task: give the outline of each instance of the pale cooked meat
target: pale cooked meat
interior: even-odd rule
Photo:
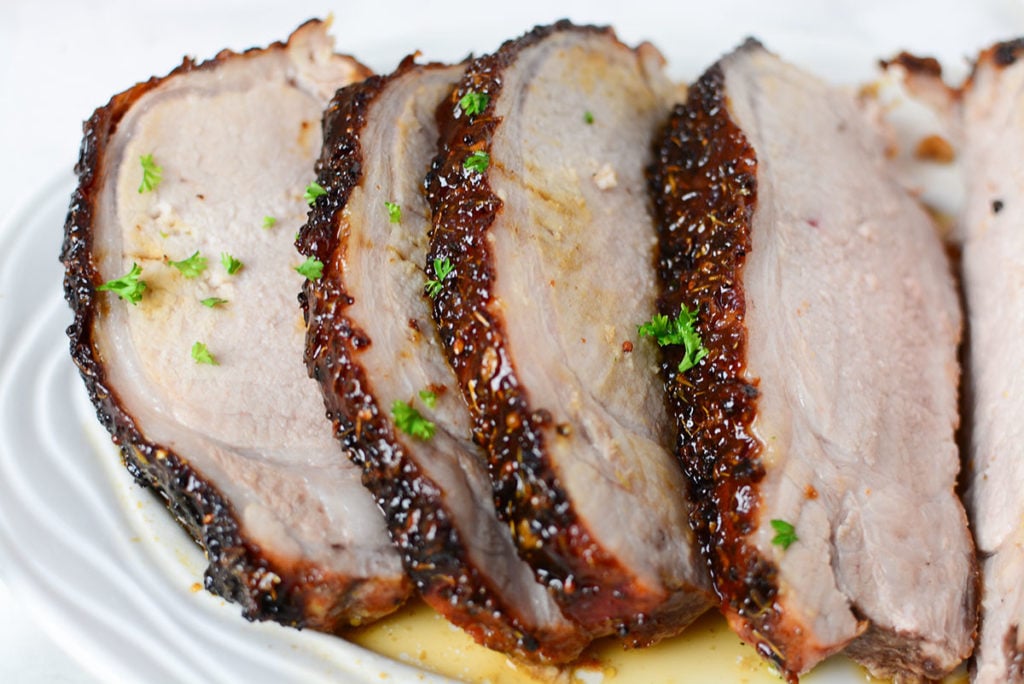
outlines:
[[[854,101],[749,42],[708,70],[670,121],[651,183],[662,219],[661,267],[666,289],[661,312],[676,316],[682,306],[697,313],[697,330],[710,354],[688,372],[675,371],[682,350],[669,346],[666,366],[680,430],[680,452],[696,490],[695,524],[731,625],[793,680],[823,658],[844,648],[877,675],[914,679],[942,677],[970,654],[976,621],[974,554],[964,512],[954,492],[959,463],[955,441],[960,311],[946,256],[927,215],[896,183],[886,167],[882,140],[860,115]]]
[[[368,73],[353,59],[335,54],[323,23],[313,21],[299,28],[287,43],[239,54],[224,52],[200,66],[188,61],[165,78],[153,79],[116,96],[88,122],[62,257],[67,270],[65,287],[76,320],[69,330],[72,352],[100,415],[137,479],[162,494],[170,508],[208,553],[207,588],[242,604],[246,616],[330,631],[387,614],[402,603],[410,588],[379,512],[360,482],[359,472],[337,449],[316,388],[302,367],[303,325],[295,299],[302,282],[292,240],[308,209],[302,195],[320,148],[319,117],[334,90]],[[137,263],[146,288],[136,305],[96,287],[128,272]],[[206,269],[191,279],[170,264],[197,253],[207,260]],[[145,192],[140,157],[149,154],[163,178]],[[192,353],[194,343],[204,343],[218,365],[198,363]],[[232,276],[219,262],[226,253],[245,264]],[[212,296],[227,301],[209,308],[199,302]],[[277,220],[265,230],[265,215]]]
[[[489,647],[542,663],[572,660],[588,641],[585,634],[562,616],[556,604],[518,556],[507,527],[497,519],[482,454],[472,441],[470,416],[434,331],[424,273],[430,221],[421,183],[435,152],[438,135],[434,112],[466,67],[417,66],[409,59],[390,77],[376,77],[338,92],[324,116],[324,144],[318,181],[328,194],[317,202],[298,241],[302,250],[324,263],[323,278],[308,282],[304,294],[308,324],[307,363],[321,386],[340,439],[364,472],[364,481],[385,513],[408,572],[427,603]],[[396,401],[430,421],[432,433],[408,434],[412,426],[396,418]]]
[[[1024,169],[1019,160],[1024,147],[1024,47],[1024,40],[998,44],[982,54],[962,96],[962,154],[967,184],[967,200],[961,222],[963,280],[969,316],[968,410],[971,416],[968,504],[982,561],[982,620],[974,674],[974,682],[1024,682],[1024,425],[1024,394],[1020,390],[1020,377],[1024,364],[1024,347],[1019,340],[1024,329]]]
[[[705,569],[692,544],[685,481],[667,446],[671,431],[655,370],[655,350],[637,339],[637,327],[654,314],[654,225],[647,208],[644,173],[654,132],[676,93],[662,71],[662,57],[648,44],[634,51],[618,41],[611,30],[561,23],[536,30],[473,62],[452,96],[438,107],[441,147],[427,182],[434,224],[427,275],[442,282],[433,307],[442,340],[473,414],[477,439],[489,449],[489,468],[500,515],[513,530],[519,550],[568,615],[596,635],[615,630],[631,644],[644,644],[680,630],[709,605]],[[458,104],[467,95],[488,96],[485,109],[467,115]],[[433,261],[447,259],[454,269],[442,280]]]

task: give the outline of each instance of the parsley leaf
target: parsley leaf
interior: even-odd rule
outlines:
[[[442,281],[455,269],[448,257],[443,260],[435,258],[433,261],[434,271],[436,278],[428,280],[426,284],[426,291],[429,297],[433,299],[439,294],[442,288]]]
[[[213,308],[217,306],[222,304],[227,303],[228,300],[217,297],[208,297],[210,298],[203,299],[200,303],[204,306],[209,308]]]
[[[228,253],[222,251],[220,260],[223,267],[229,275],[233,275],[239,271],[243,267],[243,263]]]
[[[482,173],[487,170],[490,161],[489,154],[484,151],[476,151],[471,154],[463,161],[463,169]]]
[[[667,316],[655,314],[650,321],[638,327],[638,333],[641,337],[646,336],[654,337],[659,346],[674,345],[684,345],[685,355],[678,367],[679,372],[685,372],[693,367],[709,354],[703,345],[700,336],[695,329],[697,317],[697,311],[690,311],[683,305],[677,318],[670,320]]]
[[[134,305],[140,301],[147,286],[145,282],[139,279],[142,272],[141,267],[134,263],[127,274],[118,278],[110,280],[97,287],[97,291],[112,291],[121,299],[128,301]]]
[[[785,550],[793,543],[798,541],[794,526],[786,521],[779,519],[774,519],[769,522],[776,533],[770,543],[780,546]]]
[[[585,123],[589,125],[594,123],[594,117],[593,113],[589,111],[585,111],[583,118]]]
[[[313,257],[310,257],[299,266],[294,269],[309,280],[318,280],[322,275],[324,264]]]
[[[162,173],[163,169],[154,162],[152,154],[140,155],[140,161],[143,173],[141,182],[137,192],[142,193],[152,191],[159,185],[162,180]]]
[[[396,425],[401,431],[415,438],[422,440],[429,440],[434,436],[436,425],[425,418],[414,408],[404,401],[396,400],[392,405],[391,411]]]
[[[191,357],[198,363],[210,365],[219,365],[219,364],[210,352],[205,344],[197,341],[193,345],[191,349]]]
[[[262,225],[264,229],[269,229],[273,227],[277,222],[276,218],[268,215],[263,218]]]
[[[424,389],[418,393],[420,398],[428,408],[434,408],[436,405],[437,398],[436,394],[432,391],[428,389]]]
[[[399,204],[391,202],[385,201],[385,206],[389,216],[389,221],[392,223],[400,223],[401,219],[401,208]]]
[[[304,198],[309,206],[313,206],[316,202],[318,198],[327,194],[325,189],[315,181],[313,181],[305,188]]]
[[[469,91],[459,99],[458,105],[467,116],[474,116],[484,111],[489,103],[490,98],[488,94]]]
[[[178,261],[168,261],[168,265],[173,267],[180,271],[185,278],[195,278],[205,271],[207,267],[207,259],[201,256],[198,250],[188,258]]]

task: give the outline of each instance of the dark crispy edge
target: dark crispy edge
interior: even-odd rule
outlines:
[[[956,91],[960,96],[971,89],[979,69],[988,66],[999,69],[1007,68],[1015,64],[1024,54],[1024,37],[998,42],[981,51],[973,66],[971,72],[962,87]]]
[[[997,66],[1004,67],[1009,66],[1015,63],[1024,52],[1024,38],[1018,38],[1016,39],[997,43],[981,55],[979,61],[984,60],[988,54]]]
[[[408,574],[427,603],[482,644],[490,648],[541,663],[566,662],[576,657],[589,640],[578,630],[539,630],[523,622],[513,607],[473,563],[446,504],[444,491],[422,471],[406,444],[409,438],[396,433],[388,408],[380,405],[373,392],[373,382],[359,361],[359,352],[373,341],[345,311],[355,300],[346,288],[343,259],[350,245],[343,212],[353,189],[362,183],[363,159],[361,136],[374,101],[393,80],[420,69],[447,68],[443,65],[416,66],[409,56],[392,76],[376,76],[338,91],[324,115],[324,145],[318,165],[318,183],[328,192],[313,207],[297,241],[300,252],[324,262],[323,277],[305,283],[301,301],[307,325],[306,365],[323,390],[324,402],[338,438],[363,473],[363,481],[385,514],[390,534],[399,549]]]
[[[745,259],[751,245],[751,223],[757,199],[757,155],[728,113],[723,71],[715,64],[692,86],[685,104],[676,106],[656,144],[655,161],[649,171],[649,187],[659,226],[658,273],[662,291],[658,304],[660,314],[677,318],[682,307],[698,312],[697,330],[709,355],[685,374],[677,370],[686,353],[679,345],[664,346],[661,366],[671,413],[676,421],[677,453],[691,486],[691,520],[725,614],[738,634],[774,663],[791,682],[802,668],[786,650],[791,635],[776,599],[778,592],[777,566],[745,540],[757,527],[758,486],[765,473],[761,462],[762,446],[750,429],[756,414],[759,389],[745,379],[746,356],[745,297],[742,278]],[[740,498],[750,503],[744,510],[736,505]]]
[[[663,366],[670,403],[677,418],[679,454],[694,490],[692,498],[698,504],[691,519],[706,555],[723,611],[736,631],[793,682],[823,654],[779,601],[778,568],[746,540],[757,526],[758,484],[765,474],[761,462],[762,446],[751,430],[759,389],[743,380],[746,360],[745,306],[742,275],[757,198],[757,155],[729,115],[722,68],[715,64],[691,90],[686,104],[677,108],[667,126],[649,181],[661,225],[659,269],[665,291],[659,304],[661,314],[677,315],[681,304],[699,311],[698,329],[710,354],[700,365],[682,375],[675,370],[683,349],[667,346]],[[919,635],[880,629],[868,623],[866,631],[847,646],[847,653],[880,676],[938,679],[947,674],[942,665],[924,656],[926,643]],[[964,597],[967,620],[976,615],[977,571]],[[741,509],[736,503],[742,498],[750,503]],[[742,50],[759,44],[748,40]],[[704,233],[692,230],[703,223]]]
[[[1024,681],[1024,651],[1021,650],[1018,640],[1020,625],[1014,624],[1007,631],[1004,637],[1003,644],[1004,655],[1007,662],[1006,675],[1006,682],[1009,684],[1017,684]]]
[[[551,591],[565,613],[595,635],[616,632],[631,645],[643,645],[680,630],[687,607],[658,603],[636,586],[634,574],[603,548],[579,519],[549,457],[545,440],[558,437],[549,411],[531,406],[528,389],[522,386],[516,374],[500,311],[495,307],[491,289],[496,274],[487,236],[503,205],[488,183],[488,174],[463,170],[463,160],[474,151],[488,151],[502,121],[493,114],[500,97],[505,70],[513,66],[522,51],[561,31],[614,34],[608,27],[576,26],[564,20],[553,25],[536,28],[518,39],[506,42],[496,53],[475,60],[452,95],[438,106],[439,151],[425,182],[434,218],[427,266],[427,277],[434,277],[433,260],[449,258],[455,269],[434,301],[433,313],[446,352],[474,416],[474,438],[489,451],[489,467],[498,513],[512,530],[521,556],[530,564],[539,580]],[[491,96],[486,110],[475,117],[458,116],[457,102],[470,89]]]
[[[937,59],[929,56],[920,56],[904,51],[889,60],[879,60],[878,64],[884,70],[888,69],[893,66],[901,66],[910,74],[941,79],[942,75],[942,68]]]
[[[130,473],[140,485],[150,487],[163,498],[170,512],[206,552],[209,562],[203,583],[208,590],[242,605],[244,616],[251,620],[273,620],[286,625],[332,632],[390,613],[402,603],[408,591],[405,579],[394,582],[331,575],[310,563],[277,557],[247,539],[231,502],[180,454],[149,440],[138,426],[107,379],[103,360],[95,347],[93,331],[109,305],[95,290],[102,280],[92,259],[92,228],[94,205],[101,193],[106,174],[106,149],[122,118],[140,98],[169,79],[212,68],[242,55],[224,50],[212,60],[200,64],[188,59],[164,78],[155,77],[115,96],[86,122],[79,160],[75,168],[80,183],[72,195],[60,258],[65,268],[64,291],[75,318],[67,330],[71,352],[102,424],[110,432]],[[279,41],[264,50],[250,49],[244,55],[287,47]]]
[[[922,56],[903,51],[891,58],[878,60],[878,66],[884,73],[896,68],[904,73],[903,82],[910,93],[919,97],[932,108],[954,107],[962,94],[962,89],[950,87],[943,78],[942,66],[938,60],[929,56]],[[929,102],[936,95],[932,93],[941,93],[943,105]],[[862,89],[862,95],[876,93],[874,88]]]

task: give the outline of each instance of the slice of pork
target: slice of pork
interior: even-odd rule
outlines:
[[[655,126],[664,116],[676,92],[662,71],[662,57],[648,44],[634,51],[618,41],[611,30],[561,23],[532,32],[473,62],[453,94],[439,106],[440,150],[427,181],[434,226],[426,275],[442,283],[433,310],[445,348],[473,414],[477,440],[489,449],[489,468],[499,513],[513,531],[520,552],[568,615],[596,635],[616,630],[631,644],[643,644],[680,630],[709,605],[705,570],[692,544],[685,481],[668,448],[671,427],[655,375],[656,352],[637,340],[637,326],[654,314],[655,276],[653,266],[655,231],[644,192],[644,171]],[[489,98],[482,112],[468,114],[459,101],[475,94]],[[433,265],[448,260],[454,269],[444,279]]]
[[[407,570],[426,602],[487,646],[531,660],[556,663],[574,658],[588,641],[580,629],[562,617],[557,605],[518,557],[510,533],[496,516],[483,456],[472,441],[470,417],[434,331],[422,265],[426,258],[430,221],[421,183],[435,152],[438,132],[433,116],[438,102],[445,98],[466,67],[416,66],[410,58],[390,77],[376,77],[338,92],[325,114],[323,151],[318,182],[328,193],[315,206],[300,237],[300,250],[324,263],[323,277],[305,285],[308,363],[311,373],[319,380],[339,438],[364,473],[363,479],[384,511]],[[396,401],[410,407],[431,423],[432,434],[409,435],[409,425],[394,416]]]
[[[963,155],[968,196],[961,222],[963,282],[969,315],[968,409],[972,418],[970,433],[970,485],[967,497],[982,563],[982,618],[974,682],[1024,682],[1024,446],[1024,395],[1019,381],[1024,364],[1024,348],[1017,338],[1024,333],[1024,170],[1019,157],[1024,148],[1024,40],[998,44],[982,54],[964,91],[962,103]]]
[[[294,269],[301,261],[291,244],[308,208],[302,197],[320,147],[319,117],[334,89],[366,76],[367,70],[350,58],[335,54],[324,24],[314,21],[299,28],[286,43],[238,54],[226,51],[200,66],[188,60],[165,78],[155,78],[117,95],[87,122],[62,257],[66,268],[65,291],[76,318],[69,330],[71,350],[99,414],[137,480],[161,493],[172,512],[207,552],[206,588],[241,604],[247,617],[330,631],[388,614],[403,602],[410,587],[371,496],[361,487],[359,471],[338,451],[316,387],[302,368],[303,324],[295,299],[303,278]],[[136,305],[96,287],[129,271],[137,263],[147,288]],[[208,261],[203,273],[189,279],[167,262],[182,260],[197,252]],[[148,192],[140,190],[144,154],[162,169],[162,180]],[[191,356],[194,343],[203,343],[219,365],[200,364]],[[223,252],[245,264],[232,276],[220,263]],[[212,296],[227,301],[209,308],[199,302]],[[268,215],[277,222],[264,229]]]
[[[926,213],[894,180],[886,166],[883,141],[845,94],[786,64],[752,40],[708,70],[668,123],[650,183],[661,221],[662,314],[676,317],[683,306],[697,314],[696,328],[709,354],[689,371],[678,371],[684,349],[667,346],[664,368],[677,420],[679,451],[699,502],[694,521],[730,624],[791,679],[842,648],[877,675],[910,679],[942,677],[970,654],[976,621],[974,552],[963,509],[954,492],[959,463],[955,441],[960,311],[946,256]]]

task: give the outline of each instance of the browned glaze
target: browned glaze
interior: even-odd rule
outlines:
[[[765,474],[761,462],[762,446],[749,429],[755,417],[758,388],[746,379],[745,303],[742,276],[756,200],[757,159],[753,148],[728,114],[721,68],[715,66],[705,73],[690,92],[686,103],[676,107],[656,147],[656,162],[649,173],[650,189],[659,224],[658,273],[664,291],[658,303],[660,313],[676,318],[683,306],[698,313],[697,329],[709,355],[685,373],[677,370],[686,353],[680,345],[663,347],[662,369],[672,414],[676,417],[678,454],[692,487],[692,522],[725,613],[738,633],[794,680],[799,667],[785,659],[786,628],[777,603],[777,568],[745,540],[755,530],[759,483]]]
[[[141,97],[167,79],[199,69],[211,69],[240,55],[224,50],[215,59],[198,65],[188,58],[165,78],[153,78],[113,97],[107,105],[97,110],[84,126],[84,137],[76,170],[80,182],[72,196],[61,256],[65,269],[64,290],[75,319],[68,329],[72,356],[79,369],[100,420],[120,449],[126,466],[137,482],[156,491],[182,526],[205,549],[209,563],[204,580],[205,588],[241,605],[247,619],[274,620],[283,624],[333,632],[388,614],[403,602],[409,590],[404,581],[389,587],[372,586],[359,580],[326,572],[319,567],[289,558],[278,558],[244,538],[237,513],[219,491],[177,453],[146,438],[108,383],[103,361],[94,345],[94,327],[104,304],[95,289],[102,281],[93,261],[93,214],[108,173],[106,154],[108,145],[122,118]],[[283,49],[284,43],[277,43],[267,50]]]
[[[389,532],[400,550],[407,571],[426,602],[485,646],[526,659],[541,662],[564,662],[575,657],[589,640],[577,632],[539,633],[523,625],[514,608],[475,566],[456,525],[452,522],[443,491],[420,468],[405,444],[407,438],[397,433],[386,407],[381,407],[374,395],[373,381],[360,364],[358,350],[374,342],[344,311],[355,301],[346,288],[342,265],[348,237],[342,212],[353,189],[362,183],[361,136],[371,104],[388,83],[409,71],[431,67],[417,67],[409,57],[390,77],[374,77],[339,91],[324,114],[324,147],[318,167],[318,182],[328,193],[314,205],[297,241],[300,251],[325,263],[322,278],[306,282],[301,299],[307,322],[306,362],[312,375],[320,382],[335,432],[356,464],[362,469],[364,482],[387,517]],[[436,394],[447,390],[436,387]]]
[[[487,174],[464,170],[463,162],[471,153],[491,150],[491,141],[502,122],[493,113],[501,94],[504,71],[512,67],[522,51],[558,31],[611,32],[605,28],[576,26],[564,21],[537,28],[517,40],[506,42],[496,53],[473,61],[459,85],[436,112],[440,130],[439,153],[426,180],[427,194],[434,215],[427,275],[434,278],[433,259],[450,259],[455,269],[434,301],[434,315],[445,350],[474,416],[474,438],[488,450],[490,472],[499,513],[513,532],[522,557],[533,567],[539,580],[552,591],[564,612],[596,635],[616,631],[631,645],[642,645],[679,629],[671,612],[658,604],[663,598],[646,595],[636,586],[634,575],[600,545],[577,515],[552,466],[545,445],[569,429],[556,426],[549,411],[531,404],[528,391],[521,385],[509,353],[503,319],[491,294],[495,271],[487,236],[503,204],[490,187]],[[488,107],[475,117],[458,116],[457,101],[470,90],[490,96]],[[610,621],[606,616],[632,611],[633,619]]]

